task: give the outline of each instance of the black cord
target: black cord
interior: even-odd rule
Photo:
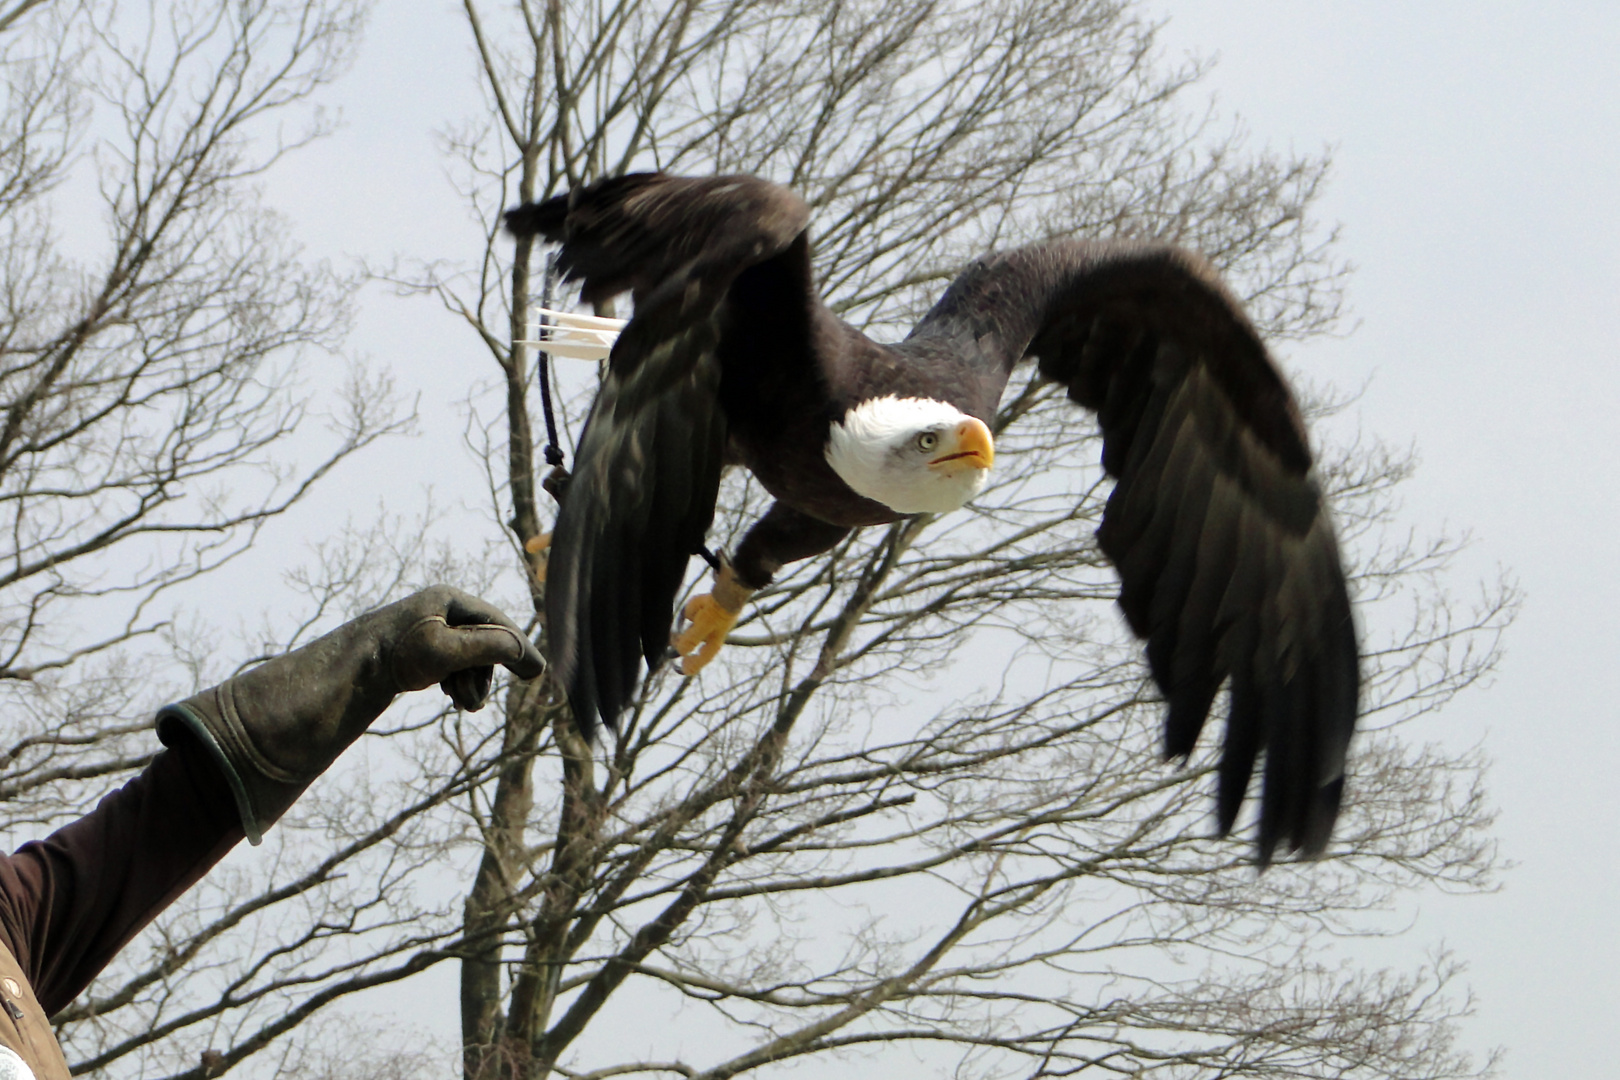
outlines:
[[[541,485],[560,505],[571,474],[564,467],[565,458],[559,442],[550,385],[550,353],[545,348],[545,342],[551,340],[552,317],[545,312],[553,307],[554,295],[557,282],[556,266],[557,252],[551,251],[546,257],[541,299],[542,311],[539,322],[540,343],[536,367],[547,437],[544,458],[552,468]]]
[[[543,277],[542,310],[539,326],[541,343],[537,366],[537,373],[548,440],[544,455],[548,464],[560,469],[564,461],[564,455],[559,443],[551,395],[549,371],[549,353],[544,347],[544,342],[551,340],[551,318],[546,309],[552,308],[556,274],[556,252],[547,253]]]

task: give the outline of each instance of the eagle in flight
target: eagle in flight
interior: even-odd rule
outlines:
[[[553,535],[546,591],[548,657],[585,735],[613,721],[633,696],[643,662],[654,667],[670,648],[674,604],[691,555],[703,549],[725,464],[745,465],[776,501],[721,565],[713,592],[690,601],[675,646],[689,675],[714,657],[749,597],[787,564],[829,551],[856,528],[960,508],[983,488],[995,454],[990,424],[1013,369],[1027,357],[1101,421],[1104,470],[1116,480],[1097,537],[1121,578],[1120,604],[1166,702],[1164,753],[1190,755],[1220,686],[1229,685],[1228,725],[1218,773],[1217,825],[1230,831],[1263,750],[1258,855],[1268,863],[1278,845],[1313,856],[1325,848],[1342,799],[1346,753],[1358,714],[1359,648],[1344,573],[1297,405],[1249,318],[1206,261],[1185,249],[1150,241],[1056,241],[986,256],[968,266],[903,342],[879,345],[837,317],[821,300],[812,277],[808,205],[789,189],[749,176],[686,178],[653,173],[619,176],[507,212],[508,230],[562,244],[557,265],[593,304],[630,291],[634,306],[587,421]]]

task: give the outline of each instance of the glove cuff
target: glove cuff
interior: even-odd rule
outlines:
[[[323,695],[313,686],[313,680],[296,678],[300,666],[294,652],[180,702],[165,706],[157,716],[157,732],[164,745],[172,745],[175,731],[182,728],[193,733],[220,766],[231,789],[247,837],[254,846],[262,843],[263,835],[365,727],[328,722],[327,717],[339,711],[335,706],[321,708]],[[391,694],[379,705],[364,710],[366,723],[382,710]],[[297,696],[300,683],[307,694],[301,702]],[[368,696],[356,690],[355,696],[363,700]]]
[[[156,719],[157,735],[164,746],[172,748],[178,746],[182,731],[190,733],[224,775],[234,800],[247,838],[252,845],[260,845],[263,840],[263,828],[269,825],[270,821],[261,822],[247,785],[231,759],[218,743],[211,728],[185,703],[174,703],[161,708]]]

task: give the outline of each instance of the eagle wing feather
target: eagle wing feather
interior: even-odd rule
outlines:
[[[1120,573],[1120,605],[1134,634],[1145,641],[1150,671],[1167,704],[1163,743],[1167,757],[1191,754],[1221,686],[1229,687],[1227,728],[1218,775],[1217,822],[1223,834],[1233,827],[1259,759],[1264,755],[1258,844],[1263,864],[1280,846],[1314,855],[1325,847],[1342,798],[1346,752],[1359,709],[1359,648],[1337,542],[1318,483],[1298,407],[1252,324],[1204,259],[1166,244],[1061,242],[986,257],[965,270],[912,336],[956,341],[960,351],[999,365],[1004,377],[1025,355],[1034,355],[1044,376],[1065,384],[1072,399],[1097,413],[1104,437],[1102,465],[1116,480],[1098,531],[1099,545]]]
[[[713,517],[727,436],[727,421],[720,403],[720,308],[737,273],[784,250],[804,228],[809,211],[790,191],[749,177],[683,178],[634,173],[508,212],[508,229],[562,243],[558,264],[568,280],[580,280],[582,298],[597,303],[629,290],[636,310],[612,349],[608,372],[582,432],[572,476],[557,519],[547,579],[547,649],[554,673],[566,690],[578,725],[588,737],[601,719],[611,723],[632,699],[643,659],[653,669],[667,651],[675,601],[690,555],[700,549]]]

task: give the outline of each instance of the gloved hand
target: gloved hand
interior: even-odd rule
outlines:
[[[254,845],[312,781],[386,709],[398,693],[440,684],[461,709],[476,710],[484,705],[493,677],[493,663],[501,663],[520,678],[533,679],[544,669],[541,657],[527,637],[500,610],[458,590],[438,585],[356,619],[308,645],[267,662],[183,702],[164,707],[157,717],[158,738],[170,747],[188,731],[198,737],[224,771],[234,793],[247,837]]]

